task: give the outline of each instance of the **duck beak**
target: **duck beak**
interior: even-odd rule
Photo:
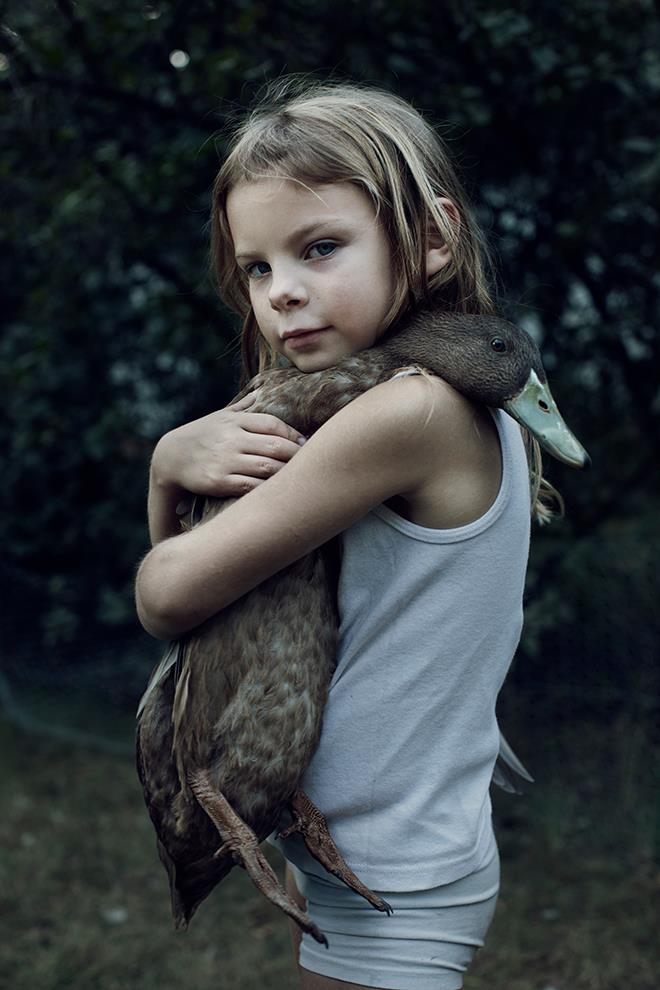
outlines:
[[[560,413],[547,385],[541,382],[533,369],[526,383],[518,394],[503,403],[503,408],[535,437],[543,448],[559,460],[573,467],[581,468],[590,465],[590,458],[586,451],[566,425]]]

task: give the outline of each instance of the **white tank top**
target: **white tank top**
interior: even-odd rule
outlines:
[[[487,512],[473,523],[448,530],[429,529],[408,521],[381,504],[343,534],[343,554],[338,594],[340,620],[338,663],[330,688],[319,746],[303,778],[302,787],[326,817],[334,840],[352,869],[372,890],[424,890],[462,878],[487,862],[494,852],[489,787],[500,742],[494,704],[518,644],[522,626],[522,600],[529,545],[530,517],[528,468],[520,428],[505,412],[493,411],[503,457],[500,492]],[[308,871],[325,874],[296,835],[276,843],[290,861]]]

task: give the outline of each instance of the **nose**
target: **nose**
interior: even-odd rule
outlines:
[[[283,269],[278,271],[272,270],[269,293],[269,301],[272,309],[279,311],[298,307],[307,304],[309,297],[306,288],[296,272]]]

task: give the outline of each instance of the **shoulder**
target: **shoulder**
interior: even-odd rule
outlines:
[[[364,420],[365,429],[377,429],[379,423],[386,423],[390,427],[405,434],[407,429],[421,427],[430,415],[434,420],[448,417],[461,419],[470,405],[464,397],[443,379],[425,372],[393,378],[374,386],[354,400],[333,417],[334,421],[340,416],[353,420],[359,426],[359,420]]]
[[[502,467],[498,433],[493,418],[485,407],[475,405],[445,381],[435,376],[425,374],[407,376],[382,383],[347,407],[346,435],[363,430],[369,471],[384,472],[390,475],[391,507],[415,523],[428,527],[442,529],[466,524],[480,517],[492,503],[499,489]],[[354,470],[361,470],[357,462]]]
[[[453,448],[460,449],[473,431],[477,409],[469,400],[441,378],[425,373],[391,379],[375,386],[352,402],[326,424],[327,432],[345,433],[354,439],[360,438],[376,451],[383,446],[392,453],[396,450],[399,455],[417,459],[451,452]]]

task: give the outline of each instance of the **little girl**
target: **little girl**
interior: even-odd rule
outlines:
[[[455,990],[491,923],[499,886],[499,861],[492,827],[489,786],[499,746],[495,701],[519,640],[530,521],[530,478],[521,430],[506,414],[474,406],[441,379],[410,374],[379,384],[341,410],[308,440],[274,417],[250,412],[251,397],[164,435],[154,452],[149,493],[149,524],[153,547],[138,571],[136,598],[142,625],[156,637],[176,639],[299,557],[341,533],[342,563],[339,587],[339,650],[319,746],[301,785],[326,816],[337,847],[362,881],[389,901],[395,913],[385,917],[323,870],[294,836],[278,842],[287,858],[287,887],[329,939],[329,951],[303,935],[298,968],[303,989],[349,987]],[[283,84],[240,128],[213,188],[213,252],[222,297],[244,317],[242,342],[246,377],[285,359],[304,372],[326,369],[373,343],[413,305],[430,299],[449,310],[480,314],[494,311],[484,276],[484,245],[441,141],[414,108],[386,92],[344,84],[293,88]],[[188,492],[217,496],[246,495],[200,528],[181,534],[175,506]]]

